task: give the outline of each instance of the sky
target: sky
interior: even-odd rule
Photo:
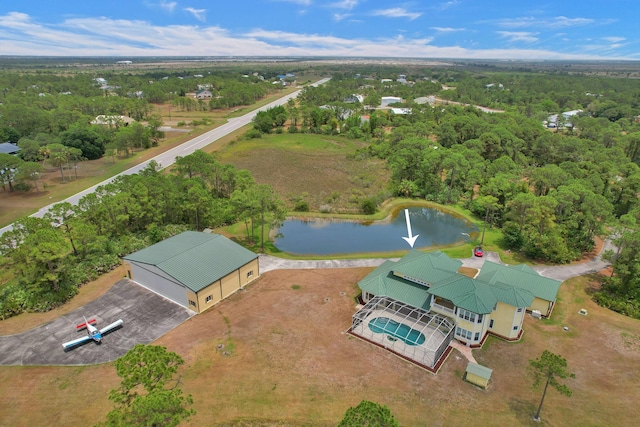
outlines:
[[[0,55],[57,56],[117,56],[123,58],[145,56],[282,56],[438,58],[523,60],[640,60],[640,2],[636,0],[541,0],[533,1],[511,0],[418,0],[412,1],[380,0],[243,0],[238,2],[225,0],[113,0],[99,2],[84,0],[29,0],[20,2],[0,0]]]

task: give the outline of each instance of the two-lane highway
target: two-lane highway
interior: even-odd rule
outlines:
[[[155,161],[163,169],[175,163],[176,157],[183,157],[188,155],[199,149],[203,148],[221,138],[237,130],[250,123],[259,111],[264,111],[277,106],[286,104],[288,100],[297,97],[301,90],[298,90],[257,109],[240,117],[229,119],[228,122],[218,127],[154,157],[102,182],[84,190],[64,200],[74,205],[77,204],[82,197],[93,192],[99,187],[108,184],[121,175],[128,175],[135,174],[146,168],[150,161]],[[43,217],[49,210],[54,205],[61,202],[57,201],[40,209],[30,216],[37,217]],[[313,84],[314,87],[328,82],[330,78],[325,78]],[[0,235],[7,231],[12,229],[12,224],[0,229]]]

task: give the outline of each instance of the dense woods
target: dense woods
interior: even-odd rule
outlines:
[[[474,67],[346,66],[322,68],[332,79],[326,85],[305,88],[296,101],[258,114],[247,136],[257,138],[264,133],[299,132],[347,136],[368,143],[353,156],[384,159],[390,171],[389,193],[462,206],[503,233],[502,248],[521,252],[531,259],[561,264],[575,260],[594,248],[595,238],[611,236],[619,249],[607,255],[614,265],[614,273],[595,296],[601,304],[640,318],[640,282],[635,273],[640,267],[636,258],[640,237],[636,224],[640,216],[640,81],[632,79],[580,72],[571,74],[554,70],[520,70]],[[278,221],[284,214],[282,205],[269,187],[257,185],[246,171],[240,171],[200,153],[179,160],[171,174],[162,174],[153,166],[138,175],[122,178],[83,199],[78,206],[59,205],[45,220],[26,218],[17,222],[15,230],[2,236],[1,248],[6,264],[17,272],[0,296],[3,317],[25,310],[46,309],[73,295],[78,285],[116,264],[118,257],[186,228],[200,229],[244,221],[249,239],[264,212],[271,212],[269,220]],[[21,146],[20,158],[0,154],[0,174],[7,192],[36,186],[40,163],[46,159],[59,167],[63,180],[72,163],[149,146],[157,140],[162,119],[154,113],[152,103],[170,103],[174,108],[206,111],[254,102],[278,87],[269,81],[275,76],[236,71],[227,73],[213,72],[194,78],[177,78],[191,73],[103,73],[108,90],[87,74],[70,75],[0,73],[0,137]],[[146,124],[99,126],[89,124],[99,114],[128,116]],[[210,101],[184,96],[198,85],[212,92]],[[380,109],[384,97],[398,97],[402,100]]]

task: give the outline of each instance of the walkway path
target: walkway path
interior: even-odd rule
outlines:
[[[267,255],[259,255],[260,273],[281,269],[307,269],[340,268],[376,267],[388,260],[396,261],[398,258],[387,259],[383,258],[337,260],[289,260]],[[602,250],[596,257],[585,262],[575,264],[551,266],[534,266],[533,269],[543,276],[562,281],[575,277],[600,271],[611,265],[601,258],[603,251],[615,249],[610,240],[606,240]],[[481,269],[486,260],[503,264],[497,252],[486,252],[484,257],[472,257],[460,259],[465,267]]]

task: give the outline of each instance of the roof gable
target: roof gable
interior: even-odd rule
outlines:
[[[549,301],[555,301],[561,282],[556,280],[539,275],[535,270],[523,264],[515,266],[506,266],[488,261],[486,261],[476,279],[492,284],[502,284],[518,288],[529,292],[535,297]]]
[[[257,255],[223,236],[215,234],[187,231],[124,257],[125,260],[138,263],[153,265],[180,282],[193,291],[197,292],[235,270],[241,266],[255,259]]]
[[[430,288],[429,292],[432,294],[448,300],[458,307],[480,314],[488,314],[492,312],[494,307],[498,300],[488,284],[467,277],[463,275],[456,275],[458,276],[449,281],[438,284]]]

